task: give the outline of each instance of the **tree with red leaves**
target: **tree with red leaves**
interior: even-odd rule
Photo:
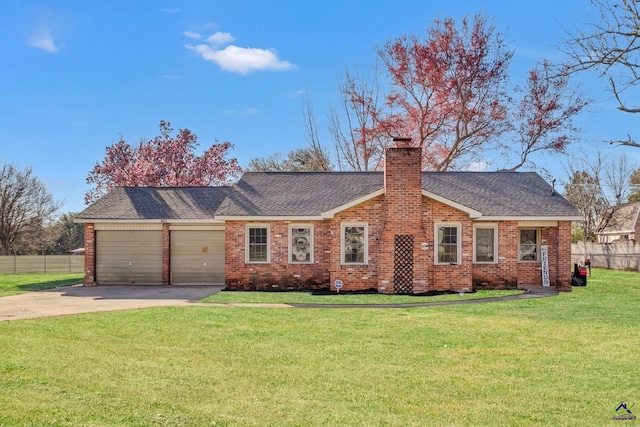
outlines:
[[[160,135],[152,140],[142,140],[138,146],[133,147],[121,138],[118,142],[106,148],[106,155],[102,163],[97,163],[89,174],[87,182],[96,186],[85,194],[85,203],[91,203],[116,186],[158,186],[163,187],[210,186],[229,185],[237,179],[242,171],[235,158],[227,159],[227,154],[232,145],[228,142],[214,144],[198,156],[194,153],[197,146],[197,136],[187,129],[180,129],[175,137],[171,135],[173,131],[169,122],[160,121]]]
[[[362,136],[367,134],[368,138],[352,138],[352,144],[384,140],[389,141],[392,136],[411,136],[415,145],[423,148],[423,169],[441,171],[464,168],[474,161],[481,161],[486,151],[509,152],[508,160],[516,163],[503,169],[516,170],[530,162],[530,154],[548,151],[561,152],[573,140],[572,136],[562,132],[574,131],[570,121],[587,103],[569,86],[566,78],[554,77],[537,69],[530,72],[525,92],[520,99],[516,96],[518,90],[510,84],[509,69],[514,52],[507,49],[502,37],[482,14],[471,19],[464,19],[458,27],[453,19],[436,20],[424,39],[415,35],[401,37],[390,41],[378,50],[390,79],[382,108],[374,96],[368,96],[367,85],[350,78],[348,84],[340,88],[345,103],[354,113],[369,116],[356,122],[346,121],[352,128],[342,134]],[[352,152],[367,153],[367,147]],[[503,140],[516,141],[506,145]]]
[[[505,86],[508,76],[508,64],[514,53],[505,49],[504,43],[493,27],[488,27],[486,17],[476,16],[472,22],[465,18],[458,29],[453,19],[436,20],[423,41],[418,36],[402,37],[389,42],[379,52],[390,74],[393,87],[386,100],[391,109],[390,114],[381,121],[382,130],[400,135],[411,135],[415,143],[424,148],[424,168],[436,170],[444,170],[455,168],[455,162],[466,154],[478,154],[492,138],[505,131],[506,101]]]
[[[514,171],[525,165],[531,155],[537,152],[543,152],[558,153],[563,152],[568,145],[576,140],[578,131],[573,125],[571,119],[585,107],[589,101],[583,98],[568,86],[568,78],[564,75],[551,75],[547,63],[542,66],[535,68],[529,72],[524,94],[513,111],[513,123],[515,123],[515,143],[502,145],[505,150],[514,154],[517,160],[508,170]]]

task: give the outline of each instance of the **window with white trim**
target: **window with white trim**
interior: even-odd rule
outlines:
[[[495,224],[483,224],[474,226],[474,263],[497,263],[498,255],[498,226]]]
[[[309,225],[294,224],[289,226],[289,263],[296,264],[306,264],[313,263],[313,226]]]
[[[518,260],[525,262],[535,262],[539,261],[538,252],[539,254],[539,240],[540,230],[537,228],[519,228],[519,249]]]
[[[461,228],[460,224],[452,223],[442,223],[440,224],[435,224],[435,233],[436,239],[435,250],[436,264],[460,264],[461,256],[460,257],[461,247]]]
[[[354,224],[341,224],[341,254],[342,264],[359,264],[363,265],[368,263],[368,224],[358,223]]]
[[[245,251],[246,255],[246,263],[269,263],[270,261],[269,247],[270,237],[270,230],[268,225],[247,225],[245,233],[246,237]]]

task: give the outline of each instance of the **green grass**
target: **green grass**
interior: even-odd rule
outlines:
[[[626,401],[636,416],[640,411],[640,274],[595,269],[587,287],[555,297],[482,304],[400,309],[309,309],[215,306],[169,307],[0,323],[0,426],[499,426],[586,426],[621,425],[612,419],[617,404]]]
[[[466,293],[461,296],[457,293],[432,296],[391,295],[375,294],[351,294],[313,295],[308,292],[253,292],[225,291],[214,294],[201,301],[211,303],[255,303],[288,304],[347,304],[351,305],[364,304],[420,303],[425,302],[452,301],[498,297],[521,294],[522,290],[509,290],[505,291],[480,291],[473,293]]]
[[[4,274],[0,275],[0,296],[5,296],[23,293],[25,292],[42,290],[82,283],[84,277],[82,273],[73,273],[71,274]]]

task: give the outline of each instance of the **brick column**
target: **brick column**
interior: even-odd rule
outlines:
[[[571,273],[572,269],[571,258],[571,221],[559,221],[557,229],[557,249],[556,282],[556,286],[559,291],[564,291],[569,292],[572,290],[571,285]]]
[[[382,293],[393,293],[395,285],[395,274],[394,249],[399,242],[407,242],[403,245],[407,253],[402,255],[413,268],[412,274],[413,292],[425,292],[428,286],[426,272],[427,259],[423,246],[427,241],[422,225],[422,148],[411,146],[411,140],[406,138],[395,138],[395,146],[387,148],[385,152],[385,163],[384,184],[385,192],[383,205],[384,217],[384,226],[379,245],[378,272],[378,290]]]
[[[96,281],[95,273],[96,255],[95,229],[93,223],[84,223],[84,246],[85,250],[84,259],[84,286],[96,286]]]
[[[169,224],[164,223],[162,233],[163,231],[163,243],[162,260],[163,268],[162,266],[163,274],[163,285],[170,285],[170,233]]]

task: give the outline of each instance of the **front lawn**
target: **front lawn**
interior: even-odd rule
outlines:
[[[0,425],[15,426],[338,426],[434,426],[621,425],[612,419],[619,404],[625,401],[634,414],[640,412],[640,274],[595,269],[587,287],[554,297],[493,303],[402,309],[309,309],[215,306],[169,307],[0,323]]]
[[[55,288],[58,287],[83,283],[83,273],[72,273],[70,274],[4,274],[0,275],[0,297],[28,292]]]

